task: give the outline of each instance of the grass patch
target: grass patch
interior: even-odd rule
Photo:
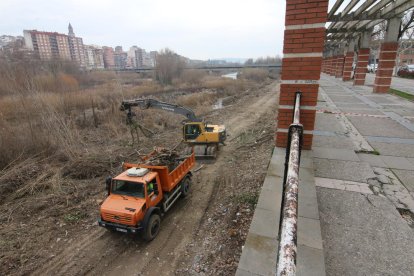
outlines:
[[[76,213],[71,213],[64,215],[64,219],[66,222],[75,223],[86,217],[86,214],[81,212],[74,212]]]
[[[380,152],[374,149],[373,151],[361,150],[356,150],[355,153],[360,153],[369,154],[376,155],[380,155]]]
[[[254,193],[243,193],[245,194],[238,195],[235,197],[235,201],[239,203],[242,203],[249,204],[253,207],[257,204],[259,195]]]
[[[390,88],[389,91],[390,94],[393,94],[402,98],[412,101],[414,101],[414,95],[408,93],[395,89]]]

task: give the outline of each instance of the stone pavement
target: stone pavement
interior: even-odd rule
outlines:
[[[409,79],[397,77],[392,77],[391,88],[395,89],[414,95],[414,79]],[[375,78],[375,74],[373,73],[367,73],[366,76],[365,84],[369,86],[373,86],[374,84]]]
[[[352,86],[352,82],[343,82],[339,79],[322,74],[318,101],[313,152],[316,184],[327,275],[414,275],[414,229],[412,213],[414,209],[414,103],[389,94],[373,94],[370,86]]]

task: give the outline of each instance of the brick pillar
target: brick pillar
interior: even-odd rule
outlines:
[[[376,74],[373,91],[375,93],[388,93],[391,84],[392,76],[396,58],[398,46],[398,42],[384,42],[381,46],[379,56],[378,68]]]
[[[344,62],[344,57],[343,55],[339,55],[337,59],[337,63],[335,76],[336,78],[340,78],[342,77]]]
[[[330,68],[329,75],[331,75],[332,76],[334,72],[336,64],[336,58],[337,57],[334,56],[330,57]]]
[[[358,50],[358,56],[355,73],[354,81],[354,85],[364,85],[365,83],[365,79],[367,70],[367,66],[369,61],[369,57],[370,49],[368,48],[362,48]]]
[[[326,73],[327,59],[325,56],[322,60],[322,72],[325,73]]]
[[[337,57],[336,55],[332,57],[331,62],[331,70],[330,74],[331,76],[335,76],[336,75],[337,63],[338,55]]]
[[[281,80],[278,119],[276,135],[276,146],[281,147],[286,147],[288,127],[292,123],[294,106],[295,92],[299,90],[302,92],[301,109],[300,121],[304,127],[303,149],[311,149],[312,143],[318,93],[320,75],[321,71],[322,58],[325,36],[325,26],[327,15],[328,0],[286,0],[286,10],[284,40]]]
[[[354,52],[347,52],[345,57],[343,73],[342,77],[343,81],[347,81],[351,80],[352,67],[354,56]]]

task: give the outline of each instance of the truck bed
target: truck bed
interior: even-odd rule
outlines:
[[[143,163],[136,164],[132,163],[123,163],[123,170],[127,170],[127,169],[135,167],[142,168],[147,168],[152,171],[158,172],[163,192],[169,192],[175,188],[178,183],[182,180],[184,176],[188,174],[195,164],[195,154],[194,151],[191,155],[179,158],[178,157],[179,162],[178,166],[174,170],[170,171],[167,165],[160,165],[156,166]],[[156,155],[158,150],[160,149],[156,149],[147,156],[143,158],[144,161],[149,159],[152,156]]]

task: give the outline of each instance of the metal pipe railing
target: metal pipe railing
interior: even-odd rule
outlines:
[[[297,236],[297,224],[298,202],[299,170],[302,138],[303,136],[303,127],[300,123],[300,106],[301,92],[296,92],[293,122],[289,127],[288,138],[288,142],[286,156],[284,182],[283,205],[279,235],[279,249],[277,265],[277,275],[296,275]]]

